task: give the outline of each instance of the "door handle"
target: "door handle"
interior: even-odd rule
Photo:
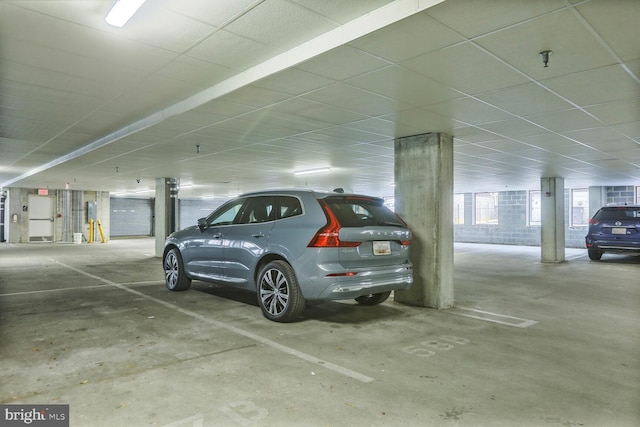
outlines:
[[[262,232],[258,232],[253,234],[252,233],[252,237],[256,238],[265,237],[265,236]]]
[[[219,239],[223,236],[219,233],[215,233],[217,234],[213,234],[211,237],[215,239]]]

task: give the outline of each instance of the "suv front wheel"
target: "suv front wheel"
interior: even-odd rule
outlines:
[[[191,281],[186,275],[184,269],[182,258],[178,249],[174,247],[167,251],[164,258],[164,264],[165,282],[168,289],[174,291],[182,291],[186,290],[190,287]]]
[[[282,260],[275,260],[265,265],[260,272],[258,283],[258,301],[264,316],[270,320],[283,323],[295,321],[302,313],[305,307],[305,301],[300,290],[297,279],[292,267],[286,262]]]

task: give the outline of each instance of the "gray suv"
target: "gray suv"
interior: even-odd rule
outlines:
[[[249,192],[222,205],[207,217],[199,220],[198,224],[172,234],[166,238],[163,260],[166,284],[169,290],[182,291],[189,288],[192,279],[230,285],[256,292],[259,305],[265,317],[276,322],[292,322],[301,316],[306,301],[353,299],[364,305],[374,305],[385,301],[393,290],[410,288],[413,280],[411,263],[409,259],[411,232],[403,220],[385,206],[382,199],[370,196],[300,190]]]

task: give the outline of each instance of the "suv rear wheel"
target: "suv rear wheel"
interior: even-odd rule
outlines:
[[[601,259],[603,253],[601,251],[595,250],[588,250],[588,255],[589,259],[593,260],[597,260],[596,261]]]
[[[269,263],[263,267],[259,275],[258,286],[258,301],[264,316],[270,320],[285,323],[295,321],[302,313],[305,307],[305,301],[300,290],[297,279],[292,267],[286,262],[281,260],[276,260]]]

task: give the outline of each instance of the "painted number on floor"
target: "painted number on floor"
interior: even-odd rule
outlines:
[[[403,348],[401,351],[419,357],[430,357],[440,352],[452,350],[457,345],[465,345],[472,342],[468,339],[450,335],[444,335],[435,339],[423,341],[418,344],[420,345],[414,345]]]
[[[268,411],[264,408],[260,407],[249,401],[238,401],[222,407],[219,409],[223,412],[237,423],[243,426],[251,424],[268,416]]]

